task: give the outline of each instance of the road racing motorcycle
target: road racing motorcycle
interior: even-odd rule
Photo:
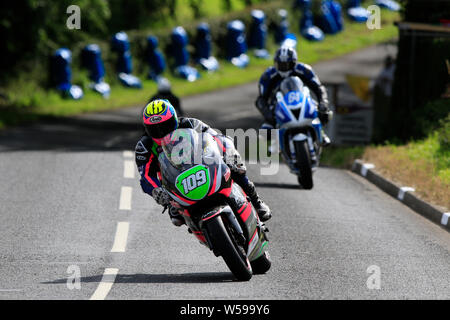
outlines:
[[[322,126],[318,116],[317,102],[312,99],[309,88],[304,86],[300,78],[295,76],[284,79],[281,83],[278,90],[275,95],[275,116],[277,127],[279,130],[279,142],[281,154],[287,163],[292,173],[297,174],[299,184],[306,189],[313,189],[313,172],[317,169],[322,148]]]
[[[208,133],[199,133],[192,129],[178,129],[162,139],[162,151],[159,156],[162,184],[167,190],[171,198],[171,205],[176,208],[184,219],[189,231],[204,245],[210,249],[217,256],[221,256],[231,271],[238,280],[245,281],[250,280],[253,273],[264,273],[270,269],[271,263],[267,249],[268,239],[266,234],[267,230],[264,224],[260,220],[250,201],[238,184],[233,182],[231,171],[224,161],[222,155],[224,151],[218,137],[215,137]]]

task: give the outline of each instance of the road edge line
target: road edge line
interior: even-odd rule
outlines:
[[[450,231],[450,213],[431,204],[421,199],[414,194],[414,189],[408,186],[398,186],[393,182],[384,177],[376,171],[374,166],[365,163],[360,159],[356,159],[353,163],[351,170],[364,178],[376,186],[383,191],[404,204],[417,213],[437,224],[448,231]]]

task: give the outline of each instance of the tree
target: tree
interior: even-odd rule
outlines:
[[[419,122],[428,119],[420,119],[424,116],[428,116],[424,109],[428,102],[437,99],[442,94],[449,79],[445,60],[450,58],[450,42],[448,37],[444,38],[430,33],[421,32],[417,37],[410,33],[400,32],[400,38],[398,44],[398,52],[396,62],[396,70],[393,88],[393,94],[390,109],[396,111],[389,114],[389,121],[384,128],[385,135],[382,139],[398,138],[402,140],[407,140],[412,137],[419,137],[421,133]],[[403,21],[433,24],[439,24],[441,19],[445,19],[447,14],[450,10],[450,1],[432,0],[425,1],[419,0],[402,1],[403,7]]]
[[[203,0],[189,0],[189,4],[193,12],[195,20],[200,18],[204,15],[202,11],[203,4]]]

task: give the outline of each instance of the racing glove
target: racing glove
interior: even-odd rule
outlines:
[[[168,192],[165,188],[161,187],[159,187],[152,190],[152,197],[154,198],[157,203],[165,207],[169,205],[170,203],[170,199],[171,199]]]
[[[332,119],[333,113],[325,104],[321,103],[319,103],[318,108],[319,114],[319,118],[322,124],[324,125],[326,124]]]
[[[259,96],[255,102],[255,105],[256,107],[260,112],[263,116],[265,120],[266,121],[273,125],[274,125],[274,120],[273,109],[266,101],[262,96]]]
[[[239,174],[245,174],[246,172],[246,167],[240,155],[236,153],[234,154],[230,154],[226,153],[225,156],[225,160],[226,164],[230,167],[231,171],[235,172]]]

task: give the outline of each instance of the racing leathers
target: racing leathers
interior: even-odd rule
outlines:
[[[207,132],[211,134],[224,152],[224,156],[229,158],[223,160],[230,166],[232,179],[240,186],[250,199],[259,216],[262,221],[266,221],[272,216],[269,208],[259,197],[256,191],[254,184],[247,178],[245,166],[241,159],[240,155],[234,147],[233,141],[224,135],[220,135],[203,122],[194,118],[179,117],[178,129],[188,128],[196,130],[198,132]],[[142,190],[154,198],[159,204],[166,205],[168,201],[162,199],[167,195],[167,191],[161,186],[161,181],[160,168],[158,158],[159,153],[162,152],[162,148],[156,144],[150,136],[144,134],[138,142],[135,149],[135,160],[141,177],[140,182]],[[173,208],[169,208],[169,215],[171,215],[172,221],[175,225],[181,225],[183,221],[178,224],[175,222],[177,213]]]
[[[255,103],[256,106],[263,116],[265,120],[270,126],[275,127],[276,123],[274,114],[275,110],[274,105],[274,94],[284,78],[291,76],[298,76],[302,81],[316,96],[318,104],[319,118],[324,126],[328,122],[330,111],[328,105],[328,97],[326,88],[321,83],[319,79],[313,70],[309,65],[301,63],[297,63],[293,70],[282,75],[274,66],[267,68],[260,78],[258,86],[259,86],[259,95]]]

